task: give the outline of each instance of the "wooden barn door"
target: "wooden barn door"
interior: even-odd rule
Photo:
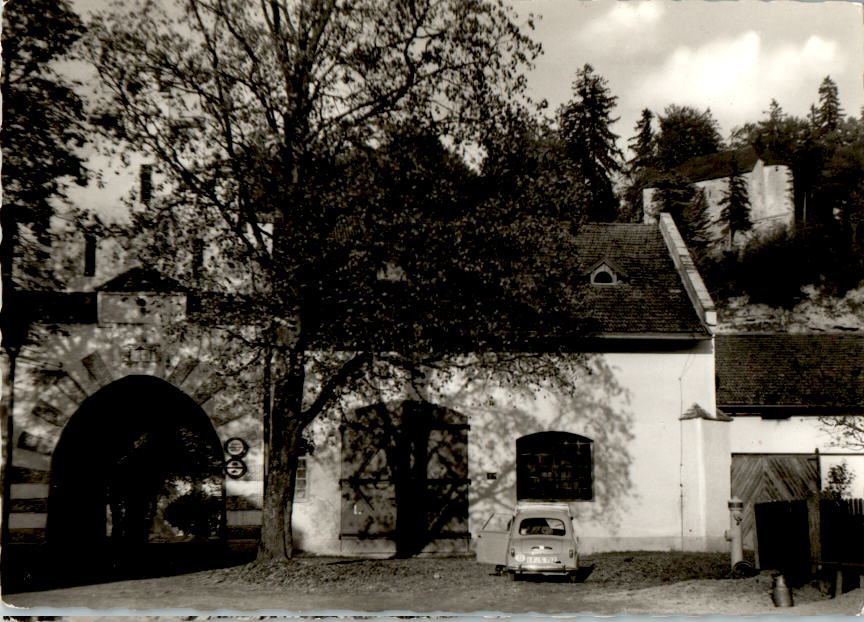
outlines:
[[[468,494],[467,423],[458,413],[406,401],[397,411],[374,407],[356,411],[352,418],[344,420],[342,425],[341,534],[344,551],[346,540],[365,542],[356,552],[383,553],[393,552],[406,556],[416,554],[435,541],[467,539],[468,533]]]
[[[821,475],[818,454],[733,454],[731,466],[731,495],[739,497],[744,503],[743,537],[745,549],[756,549],[754,504],[760,502],[793,500],[806,498],[807,494],[819,492]]]

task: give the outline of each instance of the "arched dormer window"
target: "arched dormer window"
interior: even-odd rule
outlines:
[[[611,262],[605,260],[597,263],[589,270],[591,284],[605,286],[617,285],[620,281],[623,275],[621,271],[614,266]]]
[[[592,283],[597,284],[613,284],[617,281],[615,275],[611,271],[603,269],[604,270],[599,270],[592,274]]]

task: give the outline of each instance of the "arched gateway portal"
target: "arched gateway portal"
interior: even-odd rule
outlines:
[[[118,564],[130,569],[142,561],[149,544],[220,540],[225,528],[225,504],[222,448],[208,417],[193,399],[164,380],[149,376],[128,376],[107,385],[84,401],[65,427],[53,456],[47,530],[48,543],[70,563],[87,562],[104,570]]]

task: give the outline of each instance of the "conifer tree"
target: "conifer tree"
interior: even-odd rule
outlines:
[[[577,73],[576,79],[572,85],[574,98],[559,109],[559,130],[567,156],[574,163],[585,186],[587,204],[585,214],[589,220],[610,222],[616,219],[618,211],[618,202],[613,189],[612,177],[621,170],[623,155],[616,144],[618,136],[609,129],[619,119],[610,117],[617,98],[610,93],[606,80],[595,72],[591,64],[585,64]]]
[[[634,156],[628,161],[628,169],[631,174],[639,170],[653,166],[656,162],[656,146],[652,124],[654,116],[650,109],[646,108],[642,110],[641,116],[634,128],[634,134],[629,141],[628,144]]]
[[[730,251],[733,247],[735,233],[752,229],[752,223],[750,219],[750,203],[746,180],[733,164],[732,174],[730,175],[727,188],[719,203],[722,207],[721,217],[725,224],[725,229],[728,233],[728,247]]]
[[[817,130],[820,135],[824,135],[836,131],[843,116],[843,111],[840,104],[838,88],[836,84],[829,75],[823,79],[818,91],[819,97],[819,104],[815,111],[814,119]]]
[[[646,108],[642,113],[634,128],[634,135],[630,138],[628,145],[633,155],[627,163],[627,173],[629,178],[622,195],[622,204],[620,220],[627,222],[641,222],[644,213],[643,190],[653,182],[652,170],[656,163],[656,144],[652,124],[654,116],[651,110]]]

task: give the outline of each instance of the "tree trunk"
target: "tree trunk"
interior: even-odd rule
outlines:
[[[291,559],[293,552],[293,535],[292,526],[293,500],[297,462],[297,452],[303,429],[299,408],[302,403],[302,395],[294,395],[298,390],[302,393],[302,381],[297,383],[297,373],[302,373],[302,361],[297,357],[289,357],[287,373],[276,383],[273,408],[270,418],[270,433],[271,445],[267,454],[266,476],[264,491],[261,535],[257,557],[259,561]]]

